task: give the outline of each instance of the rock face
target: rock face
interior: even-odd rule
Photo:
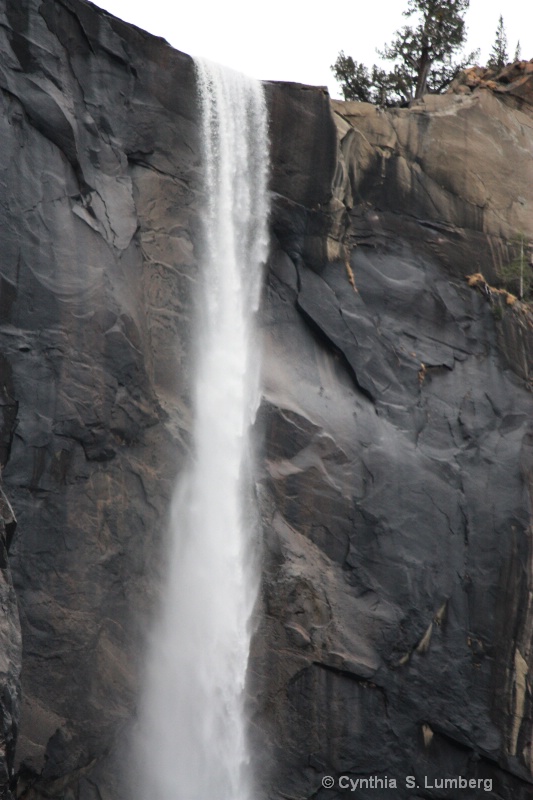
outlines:
[[[533,102],[533,59],[529,61],[518,60],[506,65],[502,70],[478,67],[470,68],[461,73],[451,84],[449,92],[459,94],[467,94],[479,88],[485,88],[497,93],[502,101],[511,107],[531,114],[531,106]]]
[[[457,787],[438,792],[438,779],[461,776],[477,786],[463,791],[468,798],[492,788],[494,798],[531,797],[531,490],[531,313],[521,302],[508,306],[494,290],[474,291],[465,280],[466,273],[481,272],[493,283],[512,256],[512,240],[518,232],[532,242],[532,117],[507,108],[489,91],[431,98],[412,108],[384,113],[361,103],[333,103],[338,143],[336,165],[325,164],[311,204],[303,195],[276,199],[272,226],[277,235],[265,304],[265,399],[261,421],[266,434],[262,497],[265,523],[265,592],[253,664],[259,677],[258,728],[269,733],[262,750],[273,796],[330,798],[343,795],[347,777],[367,780],[357,797],[458,797]],[[316,251],[316,238],[328,243],[329,260]],[[334,788],[320,788],[323,775],[334,778]],[[325,108],[320,127],[329,134],[329,115]],[[314,170],[311,154],[305,172]]]
[[[8,562],[8,552],[16,527],[16,520],[10,504],[3,491],[0,482],[0,602],[3,616],[0,620],[0,685],[1,689],[0,718],[0,797],[5,800],[12,797],[10,791],[13,781],[16,739],[19,713],[20,693],[21,641],[17,603]]]
[[[272,150],[272,246],[263,304],[264,398],[258,417],[258,496],[264,525],[263,588],[250,667],[250,711],[257,756],[257,798],[335,798],[344,793],[338,776],[375,781],[357,792],[362,799],[456,797],[458,791],[436,789],[437,780],[458,776],[492,783],[483,796],[523,800],[532,794],[531,635],[533,630],[531,524],[531,315],[526,305],[468,285],[465,275],[483,273],[482,287],[500,287],[502,268],[516,256],[516,237],[532,241],[532,116],[526,102],[512,109],[491,86],[427,100],[413,108],[381,112],[365,104],[331,103],[325,91],[293,84],[268,84]],[[16,757],[16,795],[30,799],[123,800],[135,797],[135,765],[131,746],[144,647],[162,569],[162,546],[172,484],[189,448],[192,299],[197,267],[201,172],[195,80],[191,58],[79,0],[6,0],[0,13],[1,237],[0,286],[1,452],[4,488],[19,521],[10,556],[22,627],[22,705]],[[3,627],[2,718],[6,757],[0,775],[7,784],[17,724],[18,641],[15,604],[4,569],[8,617]],[[461,797],[480,797],[480,789],[461,789]],[[334,789],[321,788],[324,776],[333,776]]]
[[[114,19],[83,2],[8,2],[0,11],[1,191],[0,211],[2,238],[0,339],[3,400],[0,406],[5,489],[19,520],[10,558],[19,604],[23,637],[22,706],[17,751],[19,797],[104,798],[133,796],[123,783],[131,771],[128,737],[135,711],[145,637],[161,570],[160,550],[174,477],[188,446],[188,377],[191,301],[196,265],[193,242],[197,225],[199,140],[193,61],[164,43]]]

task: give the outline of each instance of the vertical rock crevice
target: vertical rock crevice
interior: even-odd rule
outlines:
[[[20,677],[22,654],[22,645],[17,601],[8,560],[8,551],[16,529],[17,522],[12,508],[2,488],[1,475],[0,471],[0,602],[2,610],[0,625],[0,791],[1,800],[12,800],[11,790],[14,786],[15,758],[19,719],[20,689]]]

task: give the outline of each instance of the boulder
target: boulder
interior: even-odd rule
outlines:
[[[474,67],[464,70],[451,84],[448,92],[458,94],[469,94],[473,90],[488,89],[499,94],[504,103],[513,108],[518,109],[529,116],[533,116],[533,59],[530,61],[518,60],[508,64],[501,70],[483,67]]]

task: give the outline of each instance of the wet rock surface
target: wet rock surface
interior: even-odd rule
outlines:
[[[144,645],[162,568],[160,552],[174,477],[188,449],[191,294],[195,281],[199,156],[196,94],[192,60],[160,41],[112,18],[85,2],[4,3],[0,18],[1,175],[0,226],[2,231],[0,348],[1,366],[0,445],[5,458],[4,485],[19,522],[10,557],[20,612],[23,640],[22,705],[17,750],[18,796],[79,798],[132,797],[127,781],[134,767],[128,739],[135,715]]]
[[[10,790],[13,786],[15,751],[19,717],[20,695],[21,641],[17,600],[13,586],[8,557],[8,551],[15,533],[17,522],[12,508],[3,490],[0,477],[0,602],[2,613],[0,621],[0,797],[4,800],[12,800],[12,795]]]
[[[531,119],[524,107],[510,109],[490,86],[384,113],[364,104],[330,103],[325,91],[293,84],[267,84],[272,144],[272,243],[261,322],[264,336],[264,397],[256,426],[260,452],[257,487],[264,528],[263,587],[250,666],[250,708],[258,765],[258,798],[336,798],[339,776],[388,778],[389,785],[358,789],[361,799],[457,797],[433,787],[436,780],[457,775],[494,782],[488,797],[522,800],[531,796],[531,467],[531,314],[526,306],[469,286],[464,275],[482,272],[490,286],[501,286],[501,267],[513,257],[516,234],[532,240]],[[192,303],[199,249],[200,145],[192,59],[79,0],[8,2],[0,13],[1,236],[0,287],[0,443],[4,488],[19,521],[9,557],[22,624],[22,705],[15,765],[19,798],[131,799],[136,769],[131,747],[145,640],[164,567],[161,550],[172,485],[189,449]],[[9,655],[1,675],[5,752],[0,748],[0,779],[8,782],[17,720],[18,636],[13,592],[3,569],[8,610],[0,635]],[[326,775],[337,781],[333,789],[320,788]],[[479,790],[461,790],[461,797],[479,797]],[[406,786],[406,776],[414,776],[420,788]]]

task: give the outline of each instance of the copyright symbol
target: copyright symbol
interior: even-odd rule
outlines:
[[[329,789],[333,788],[334,784],[334,778],[330,776],[324,776],[322,780],[322,785],[324,788]]]

